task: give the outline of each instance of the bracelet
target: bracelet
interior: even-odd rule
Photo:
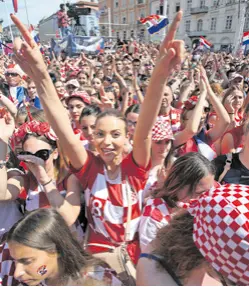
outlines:
[[[41,185],[44,187],[49,184],[54,180],[52,179],[51,179],[46,183]]]
[[[6,163],[8,162],[4,161],[0,161],[0,169],[3,169],[3,167],[6,167]]]
[[[227,113],[230,115],[236,114],[234,113]]]

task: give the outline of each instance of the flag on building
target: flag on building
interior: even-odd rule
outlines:
[[[212,43],[211,43],[205,39],[205,38],[201,36],[199,40],[200,44],[200,46],[204,46],[205,48],[210,49],[212,45]]]
[[[248,45],[249,43],[249,31],[243,33],[243,37],[242,44],[244,45]]]
[[[147,26],[147,29],[150,34],[152,34],[156,33],[165,27],[169,24],[168,18],[164,16],[158,15],[152,15],[145,18],[141,18],[140,21],[143,24]]]

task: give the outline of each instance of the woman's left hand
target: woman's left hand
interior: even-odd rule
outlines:
[[[48,182],[50,179],[45,169],[45,162],[41,159],[37,157],[30,155],[18,155],[18,159],[21,161],[25,162],[28,168],[35,177],[37,179],[38,183],[42,184],[42,185]]]

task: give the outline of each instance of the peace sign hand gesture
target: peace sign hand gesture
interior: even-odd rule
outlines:
[[[41,81],[47,74],[47,68],[39,48],[35,42],[27,29],[15,15],[11,14],[11,18],[14,23],[17,27],[21,33],[25,41],[25,42],[18,38],[14,39],[14,48],[13,46],[14,55],[13,57],[15,61],[23,70],[29,77],[35,81]]]

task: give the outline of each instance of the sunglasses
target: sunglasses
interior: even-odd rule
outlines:
[[[19,75],[16,73],[6,73],[6,76],[11,77],[9,76],[13,77],[17,77]]]
[[[41,159],[45,161],[47,161],[48,160],[50,156],[53,152],[52,150],[44,149],[40,150],[39,150],[35,153],[34,154],[30,152],[24,151],[19,152],[18,156],[19,155],[23,155],[21,156],[30,155],[31,155]]]

